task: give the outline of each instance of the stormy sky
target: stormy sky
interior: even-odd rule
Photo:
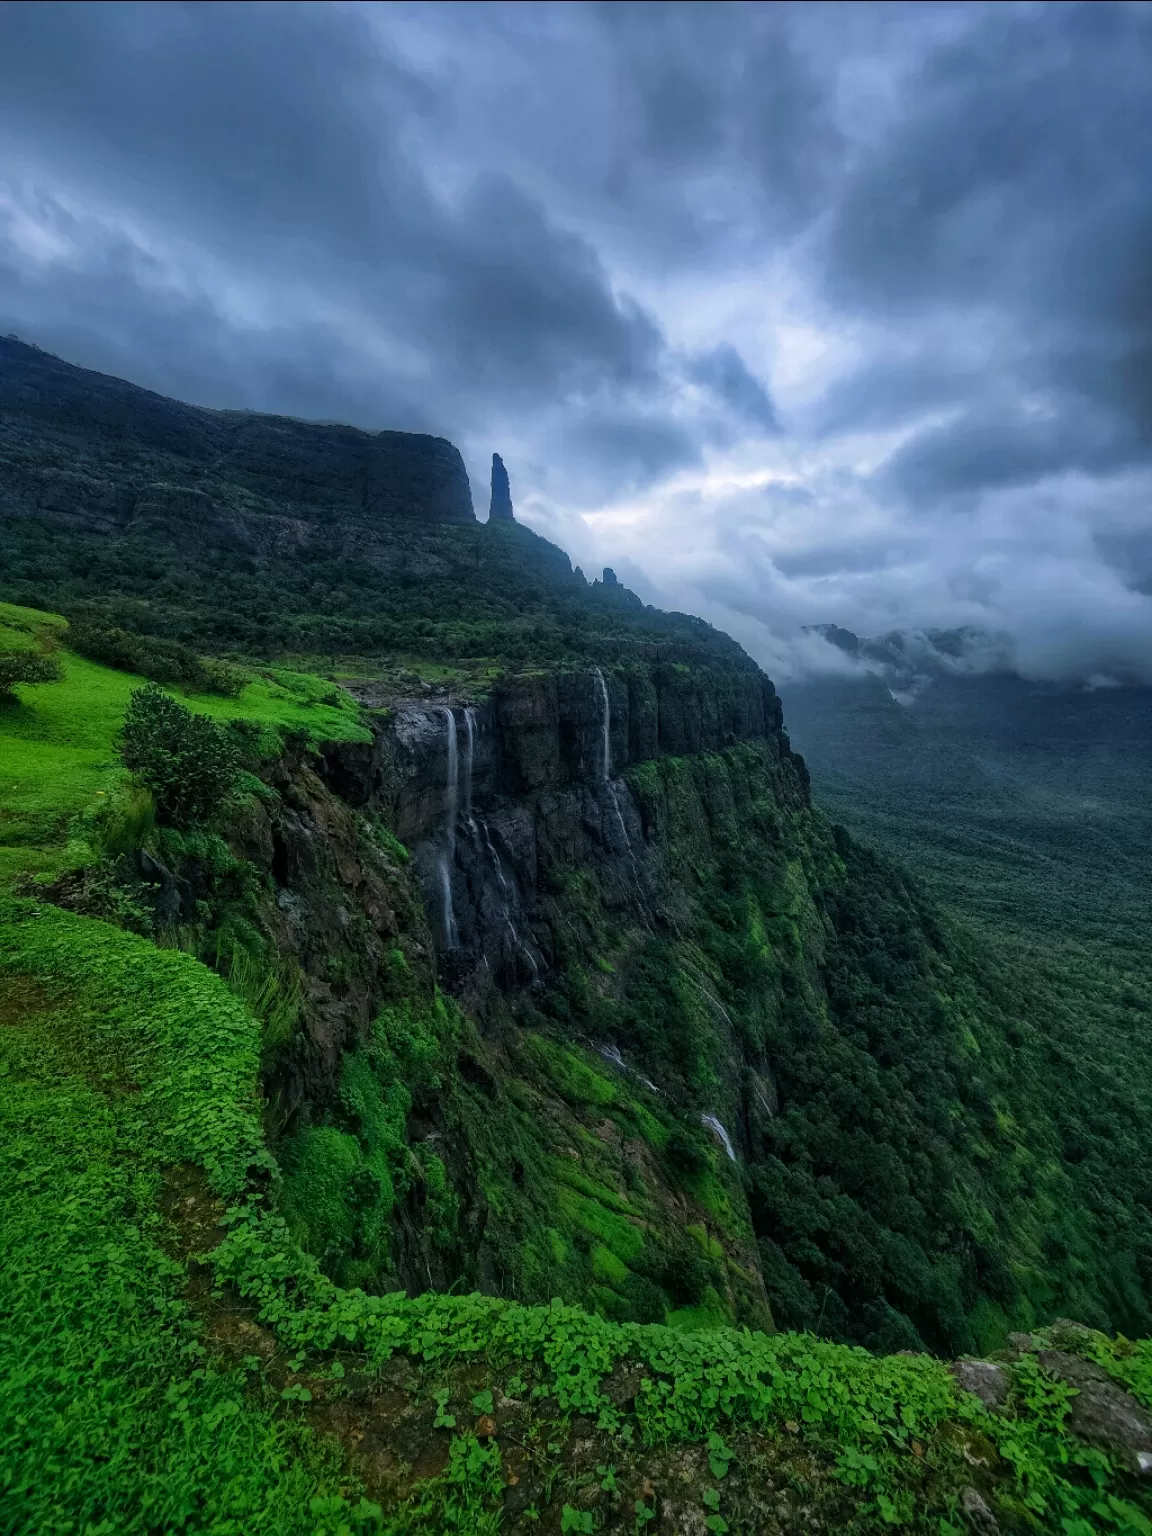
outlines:
[[[967,624],[1010,637],[1018,665],[1032,676],[1152,676],[1152,6],[1141,4],[537,4],[485,5],[458,5],[0,5],[0,326],[69,359],[198,403],[441,433],[462,447],[482,515],[493,448],[507,461],[518,514],[592,571],[609,562],[648,599],[700,613],[734,632],[777,675],[828,659],[802,626],[831,621],[861,632]]]

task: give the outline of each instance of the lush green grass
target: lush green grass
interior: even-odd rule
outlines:
[[[27,870],[46,871],[64,860],[71,819],[100,799],[113,795],[124,777],[115,742],[132,690],[144,685],[145,679],[104,667],[64,649],[60,653],[65,675],[61,682],[21,687],[15,703],[0,702],[0,879]],[[249,719],[278,731],[301,731],[312,739],[370,740],[370,732],[360,723],[355,703],[345,694],[313,676],[269,668],[255,677],[235,699],[200,694],[186,699],[191,707],[218,720]],[[0,607],[0,646],[20,645],[47,631],[66,642],[65,620],[2,603]]]
[[[218,1372],[204,1355],[181,1299],[183,1267],[164,1252],[158,1205],[162,1170],[179,1162],[205,1168],[218,1191],[239,1194],[254,1167],[265,1163],[255,1098],[259,1029],[222,983],[194,960],[93,921],[0,898],[0,1299],[0,1525],[5,1531],[113,1536],[180,1529],[236,1536],[255,1530],[304,1536],[336,1525],[310,1515],[311,1498],[330,1491],[338,1473],[330,1454],[249,1388],[247,1372]]]

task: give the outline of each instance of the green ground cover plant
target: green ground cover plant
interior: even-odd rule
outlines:
[[[183,1265],[167,1251],[159,1208],[162,1170],[184,1160],[205,1167],[220,1190],[244,1190],[250,1172],[267,1162],[255,1116],[255,1023],[219,980],[196,962],[102,923],[0,897],[0,1292],[0,1357],[5,1385],[0,1404],[0,1524],[11,1531],[115,1533],[197,1530],[235,1536],[256,1529],[278,1533],[336,1532],[341,1521],[312,1517],[310,1499],[338,1487],[342,1470],[331,1452],[270,1405],[247,1371],[219,1371],[207,1357],[182,1299]]]

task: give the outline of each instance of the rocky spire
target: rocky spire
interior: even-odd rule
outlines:
[[[509,478],[503,462],[499,454],[494,452],[492,460],[491,483],[491,498],[489,516],[489,521],[514,521],[513,510],[510,494]]]

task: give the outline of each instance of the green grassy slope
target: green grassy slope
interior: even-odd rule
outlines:
[[[4,1262],[0,1272],[0,1347],[5,1385],[0,1410],[0,1527],[9,1532],[146,1532],[178,1530],[301,1532],[336,1528],[309,1518],[308,1499],[338,1479],[332,1457],[248,1387],[247,1372],[219,1372],[205,1355],[182,1298],[184,1267],[169,1254],[159,1209],[164,1169],[187,1161],[209,1169],[220,1191],[242,1192],[250,1166],[265,1162],[256,1116],[257,1028],[221,982],[188,956],[158,951],[146,940],[65,913],[0,899],[0,1223]]]
[[[22,648],[48,635],[60,641],[64,678],[60,682],[19,689],[16,701],[0,702],[0,881],[22,870],[47,872],[65,860],[70,821],[114,793],[125,775],[116,750],[116,739],[131,692],[146,680],[103,666],[67,650],[67,622],[57,616],[0,603],[0,648]],[[313,676],[265,668],[234,699],[200,695],[189,698],[196,711],[220,719],[245,719],[273,729],[299,731],[315,739],[370,740],[348,695]]]
[[[809,1338],[716,1332],[686,1338],[666,1328],[614,1324],[569,1307],[529,1308],[484,1297],[373,1297],[332,1286],[293,1246],[281,1221],[252,1199],[266,1165],[257,1110],[258,1027],[222,984],[195,961],[89,919],[7,900],[0,943],[4,1263],[3,1352],[7,1385],[0,1414],[0,1463],[7,1530],[32,1532],[170,1530],[308,1532],[380,1528],[398,1533],[516,1529],[533,1523],[550,1530],[640,1529],[660,1499],[684,1499],[669,1476],[668,1448],[704,1448],[687,1500],[713,1531],[753,1529],[768,1479],[777,1529],[801,1529],[816,1508],[840,1530],[960,1531],[960,1491],[976,1476],[1007,1529],[1143,1530],[1124,1475],[1066,1434],[1067,1396],[1021,1361],[1008,1412],[994,1417],[956,1390],[945,1368],[926,1359],[881,1359]],[[253,1352],[233,1366],[192,1323],[168,1224],[157,1213],[165,1172],[200,1169],[214,1195],[237,1212],[215,1261],[219,1274],[251,1299]],[[384,1505],[363,1501],[356,1470],[342,1461],[364,1421],[365,1382],[390,1363],[409,1366],[388,1400],[433,1450],[431,1475],[402,1458],[372,1482]],[[1149,1400],[1152,1366],[1145,1351],[1115,1353],[1102,1338],[1084,1334],[1079,1343]],[[533,1500],[534,1519],[504,1519],[508,1492],[533,1473],[535,1445],[552,1474]],[[524,1434],[493,1437],[483,1416],[518,1405]],[[613,1388],[631,1370],[646,1384],[633,1403]],[[315,1431],[344,1427],[343,1446]]]

